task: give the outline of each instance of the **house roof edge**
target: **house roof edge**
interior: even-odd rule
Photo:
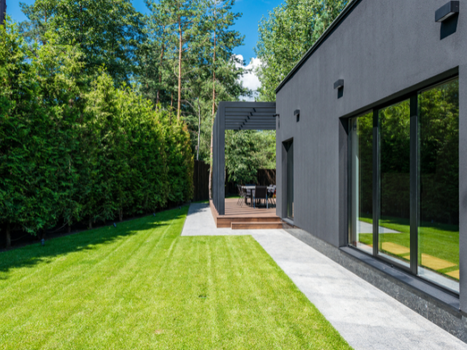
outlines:
[[[308,59],[326,40],[333,32],[340,23],[342,23],[345,18],[362,0],[351,0],[344,9],[325,31],[311,48],[307,51],[296,65],[292,69],[275,90],[276,94],[284,87],[293,76],[302,66]]]

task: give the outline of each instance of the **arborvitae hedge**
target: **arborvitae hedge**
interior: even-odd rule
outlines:
[[[92,223],[131,215],[151,212],[167,205],[168,201],[183,202],[192,198],[193,158],[190,147],[190,137],[185,125],[166,112],[157,112],[149,101],[144,100],[129,87],[116,89],[111,78],[104,71],[98,78],[83,77],[82,55],[75,47],[56,45],[52,36],[46,45],[29,49],[14,25],[7,24],[6,29],[0,25],[0,225],[3,232],[20,228],[33,234],[41,230],[83,222],[92,227]]]

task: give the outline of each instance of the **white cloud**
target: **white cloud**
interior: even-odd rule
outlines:
[[[243,100],[250,101],[254,101],[254,97],[258,95],[257,91],[261,84],[256,74],[256,70],[262,63],[260,59],[256,58],[252,58],[250,62],[246,67],[238,63],[237,64],[238,67],[243,67],[249,71],[251,71],[243,75],[241,79],[243,86],[253,91],[253,97],[242,97]],[[243,55],[236,55],[236,58],[243,62]]]

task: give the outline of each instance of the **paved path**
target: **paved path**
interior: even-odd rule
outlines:
[[[206,235],[251,235],[266,251],[309,299],[342,335],[354,349],[382,350],[405,349],[467,349],[467,345],[389,296],[283,230],[236,230],[216,228],[208,205],[204,204],[191,204],[182,234],[183,236]]]
[[[359,232],[364,233],[372,233],[373,231],[373,226],[372,224],[361,221],[359,221]],[[386,234],[391,233],[397,234],[401,233],[401,232],[386,228],[386,227],[379,226],[379,232],[382,233]]]

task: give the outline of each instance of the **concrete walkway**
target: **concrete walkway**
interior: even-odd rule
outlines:
[[[373,231],[373,226],[372,224],[361,221],[358,222],[359,227],[359,231],[357,232],[364,233],[372,233]],[[390,234],[388,233],[400,234],[401,232],[386,228],[386,227],[379,226],[379,230],[378,232],[382,234]]]
[[[354,349],[382,350],[387,349],[467,349],[467,345],[453,336],[333,261],[289,234],[283,230],[244,230],[216,229],[208,204],[192,204],[181,236],[210,235],[251,235],[265,250],[308,298],[340,333]]]

